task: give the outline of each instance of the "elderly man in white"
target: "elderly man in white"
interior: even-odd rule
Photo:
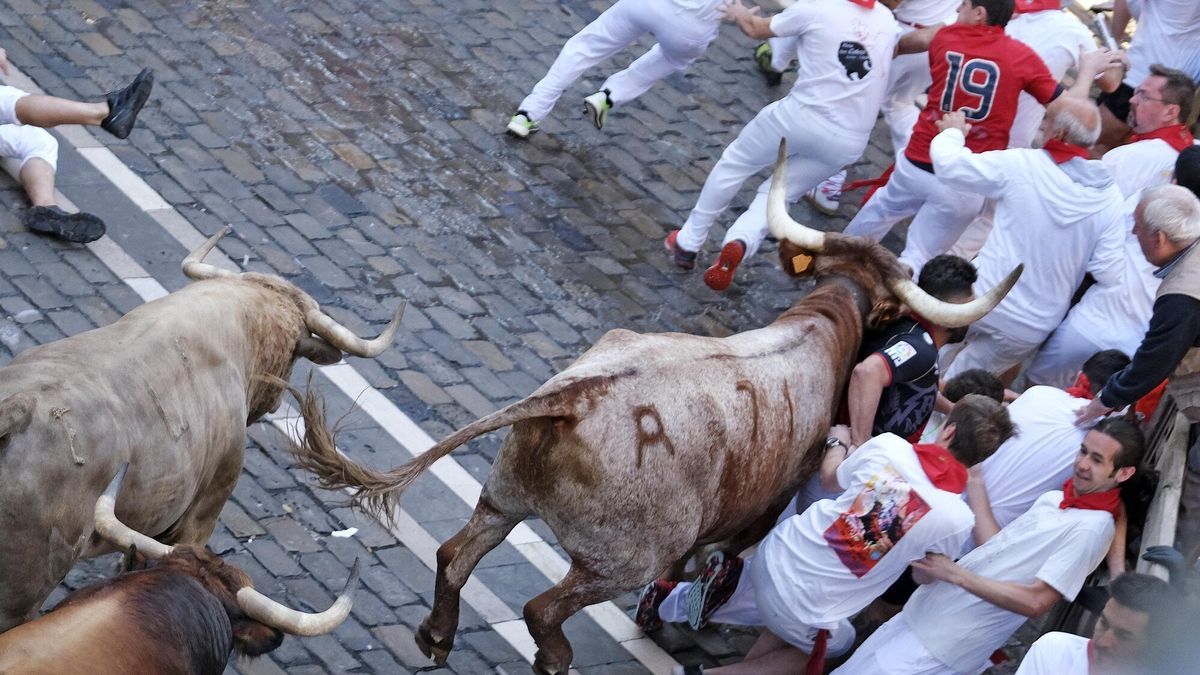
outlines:
[[[966,369],[981,368],[998,375],[1006,374],[1032,355],[1067,313],[1071,297],[1087,272],[1103,287],[1121,284],[1124,274],[1124,225],[1121,194],[1108,170],[1100,162],[1087,159],[1099,131],[1099,113],[1093,103],[1067,96],[1050,104],[1042,126],[1046,145],[1040,149],[1011,149],[974,154],[965,148],[965,132],[970,129],[962,113],[950,113],[937,123],[941,133],[932,141],[930,153],[938,178],[951,188],[979,193],[996,200],[995,227],[976,260],[980,284],[986,288],[1019,262],[1025,264],[1025,274],[1002,303],[969,329],[962,350],[945,371],[948,378]]]

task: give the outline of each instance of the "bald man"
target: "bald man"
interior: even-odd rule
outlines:
[[[1025,273],[999,306],[969,329],[963,347],[944,375],[948,378],[968,369],[982,368],[1002,378],[1031,355],[1064,318],[1073,294],[1085,273],[1091,273],[1101,287],[1120,285],[1124,274],[1122,196],[1110,172],[1102,162],[1088,159],[1100,130],[1100,115],[1095,103],[1072,97],[1062,97],[1049,104],[1041,129],[1046,142],[1042,149],[1011,149],[974,154],[965,147],[965,134],[971,129],[962,112],[950,113],[937,124],[941,130],[930,146],[936,176],[952,190],[974,192],[996,200],[995,226],[976,260],[979,288],[989,288],[1017,264],[1025,263]]]

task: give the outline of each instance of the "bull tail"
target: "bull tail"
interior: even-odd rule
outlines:
[[[298,466],[313,473],[324,489],[352,489],[351,505],[390,522],[394,517],[399,500],[405,490],[434,463],[465,443],[481,435],[510,425],[522,420],[540,417],[573,417],[575,412],[561,402],[553,392],[524,399],[486,416],[456,431],[407,463],[386,471],[375,470],[356,463],[337,450],[333,435],[324,421],[324,402],[310,387],[303,395],[289,386],[292,393],[300,403],[306,426],[304,437],[293,453]]]
[[[24,430],[32,419],[35,403],[34,397],[26,393],[17,393],[0,401],[0,450],[4,449],[8,437]]]

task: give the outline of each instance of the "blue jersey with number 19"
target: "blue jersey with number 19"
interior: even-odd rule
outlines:
[[[929,145],[938,132],[935,124],[946,112],[963,110],[972,128],[965,142],[974,153],[1008,148],[1010,131],[1017,111],[1019,93],[1026,91],[1044,105],[1054,99],[1059,91],[1059,84],[1040,57],[1027,45],[1006,35],[1001,27],[953,24],[939,30],[932,42],[928,53],[932,78],[927,104],[918,119],[905,154],[913,162],[931,163]]]

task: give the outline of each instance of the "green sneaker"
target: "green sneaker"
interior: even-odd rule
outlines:
[[[541,125],[536,120],[532,120],[525,111],[519,110],[511,119],[507,126],[507,132],[512,135],[519,138],[526,138],[533,133],[539,131]]]
[[[612,107],[612,102],[610,96],[610,90],[606,89],[597,92],[589,96],[584,99],[585,113],[590,119],[597,129],[602,129],[605,123],[608,112]]]
[[[769,42],[763,42],[757,46],[754,52],[754,57],[760,72],[763,76],[768,86],[777,86],[782,81],[782,72],[773,69],[772,64],[773,53]]]

